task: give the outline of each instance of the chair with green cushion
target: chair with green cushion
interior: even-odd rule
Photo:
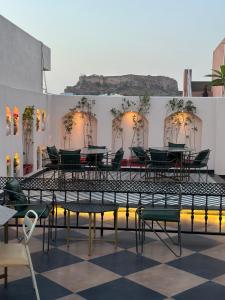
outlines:
[[[66,173],[71,173],[73,178],[74,176],[79,179],[79,174],[85,175],[85,169],[83,165],[81,163],[81,153],[80,155],[81,149],[76,150],[72,151],[68,150],[60,150],[59,153],[60,160],[59,167],[60,172],[65,176]]]
[[[46,221],[48,218],[48,231],[47,248],[47,252],[49,249],[49,245],[50,231],[52,230],[53,222],[53,218],[54,200],[50,203],[45,203],[37,196],[31,196],[27,197],[24,193],[21,186],[19,182],[16,178],[10,178],[7,182],[4,189],[4,204],[7,206],[13,206],[18,212],[12,217],[16,219],[17,235],[18,238],[18,218],[24,218],[26,214],[30,209],[34,210],[37,214],[40,220],[43,220],[43,252],[45,249],[45,237]]]
[[[168,157],[172,159],[175,159],[177,164],[180,165],[182,161],[182,157],[183,158],[182,152],[169,152]],[[183,149],[185,148],[185,144],[177,143],[168,142],[168,147],[171,148],[178,148]]]
[[[142,165],[146,165],[145,166],[149,163],[149,159],[148,154],[147,156],[145,149],[144,151],[143,147],[137,146],[136,147],[132,147],[130,148],[131,150],[136,156],[138,160],[137,162]]]
[[[151,178],[151,173],[153,173],[153,177],[154,181],[157,179],[168,178],[168,177],[167,173],[174,167],[176,159],[175,157],[170,157],[168,151],[166,151],[155,149],[149,148],[149,151],[148,151],[150,159],[149,165],[147,169],[146,170],[146,178]]]
[[[121,175],[120,170],[121,166],[121,162],[123,158],[124,154],[124,152],[122,148],[120,148],[115,154],[113,158],[112,159],[111,164],[105,164],[98,166],[98,170],[100,173],[100,178],[102,174],[104,178],[108,179],[108,175],[110,175],[112,179],[115,179],[112,174],[114,172],[116,172],[116,178],[118,178],[120,174],[120,178],[121,180]]]
[[[158,195],[157,199],[153,194],[151,201],[144,205],[139,205],[136,211],[135,218],[136,240],[136,250],[139,254],[139,242],[141,242],[141,255],[143,252],[143,248],[145,232],[146,228],[153,232],[159,239],[175,256],[180,257],[182,253],[181,232],[181,221],[180,217],[181,209],[181,187],[177,185],[177,194],[169,195],[166,196],[162,195]],[[178,237],[177,242],[172,238],[167,230],[167,222],[172,223],[177,223],[177,229]],[[172,244],[180,246],[177,252],[169,243],[169,240]],[[167,236],[168,240],[167,239],[163,239],[158,229]],[[154,226],[156,222],[157,230]]]
[[[47,146],[48,159],[44,159],[46,160],[42,162],[42,165],[49,170],[53,171],[53,176],[55,179],[55,174],[58,169],[59,165],[59,153],[56,147],[54,146]],[[43,175],[44,177],[44,172]]]
[[[86,157],[86,161],[89,166],[96,166],[96,162],[97,164],[97,166],[104,164],[103,163],[104,154],[103,153],[99,153],[97,154],[88,154]],[[92,145],[88,145],[88,149],[106,149],[106,146],[100,146]]]
[[[206,170],[206,183],[208,179],[208,163],[210,152],[209,148],[205,150],[203,150],[197,153],[193,153],[187,156],[187,157],[183,163],[184,168],[186,168],[190,175],[190,170],[193,169],[198,173],[198,177],[199,181],[200,182],[202,178],[201,173],[201,169],[205,168]]]

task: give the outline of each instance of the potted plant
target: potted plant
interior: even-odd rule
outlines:
[[[213,73],[214,74],[209,74],[205,76],[207,77],[211,77],[212,79],[211,85],[214,86],[222,86],[223,88],[222,96],[223,95],[224,97],[225,89],[225,65],[221,65],[219,70],[212,69]]]

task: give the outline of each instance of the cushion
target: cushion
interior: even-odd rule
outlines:
[[[139,159],[140,161],[144,162],[146,159],[146,154],[143,148],[139,146],[135,147],[131,147],[131,149],[134,153]]]
[[[176,143],[168,142],[168,147],[179,148],[184,148],[185,146],[185,144],[180,144]]]
[[[106,146],[98,146],[92,145],[88,145],[88,148],[91,149],[106,149]]]
[[[28,204],[27,208],[19,211],[14,215],[14,218],[23,218],[27,212],[27,211],[31,209],[35,211],[37,214],[39,218],[46,218],[48,217],[51,210],[51,206],[43,204],[36,204],[38,205],[33,205],[29,206]],[[33,216],[34,215],[30,216],[33,217]]]
[[[52,164],[58,164],[59,162],[59,154],[57,148],[54,146],[56,145],[49,147],[47,145],[47,151]]]
[[[23,192],[20,184],[18,180],[14,178],[12,178],[8,180],[5,186],[5,188],[9,198],[9,201],[19,205],[15,205],[15,209],[19,211],[23,210],[27,208],[28,200],[24,193]],[[22,204],[24,204],[25,205],[20,205]]]
[[[192,163],[196,165],[199,164],[206,164],[208,159],[209,151],[210,151],[208,148],[207,150],[203,150],[199,152],[195,158]]]
[[[62,148],[59,152],[59,153],[61,160],[61,166],[62,170],[76,171],[76,170],[80,169],[80,155],[81,149],[70,151],[72,150],[62,150]]]
[[[142,213],[142,217],[144,220],[167,221],[172,221],[176,222],[179,221],[180,217],[180,215],[179,210],[174,210],[160,209],[155,208],[151,209],[144,209]]]

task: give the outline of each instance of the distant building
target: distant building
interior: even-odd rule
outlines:
[[[225,38],[224,38],[215,49],[213,52],[213,56],[212,69],[219,70],[221,65],[224,65],[225,63]],[[216,87],[212,87],[212,93],[214,97],[218,97],[223,96],[224,87],[220,86],[214,86]]]
[[[186,97],[210,97],[212,96],[212,92],[210,84],[210,81],[192,81],[192,70],[190,69],[186,69],[184,70],[183,89],[183,96]]]

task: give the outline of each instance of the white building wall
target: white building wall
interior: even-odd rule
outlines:
[[[42,70],[50,70],[50,49],[34,38],[0,15],[0,84],[15,88],[38,92],[42,92]]]

